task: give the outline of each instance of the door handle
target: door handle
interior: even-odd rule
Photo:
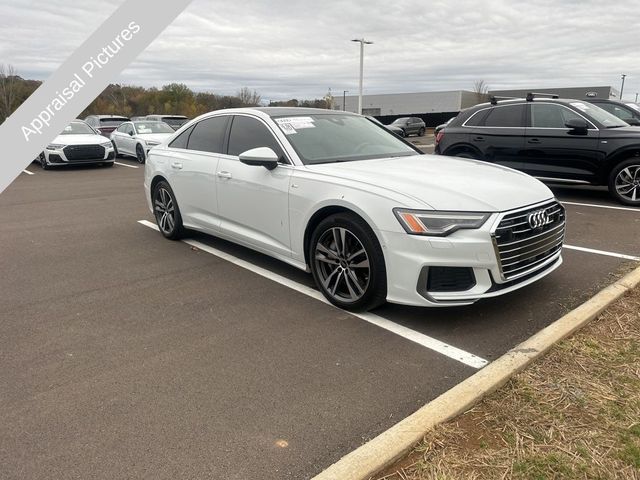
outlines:
[[[527,141],[527,142],[531,144],[537,144],[541,143],[541,140],[537,138],[532,138]]]
[[[218,173],[217,171],[217,176],[220,178],[230,179],[232,178],[232,174],[230,172],[224,171],[219,171]]]
[[[473,141],[478,142],[484,142],[485,138],[482,136],[477,136],[473,138]]]
[[[171,165],[172,168],[175,169],[181,169],[183,168],[183,164],[179,162],[172,162]]]

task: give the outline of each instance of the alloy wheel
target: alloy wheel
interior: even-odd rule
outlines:
[[[640,201],[640,164],[631,164],[619,171],[615,179],[615,188],[618,195],[623,198],[633,202]]]
[[[343,302],[352,303],[361,299],[368,289],[371,272],[370,262],[367,252],[362,243],[355,234],[343,227],[333,227],[323,232],[315,246],[314,259],[315,265],[319,279],[326,292],[334,298]]]
[[[138,163],[143,164],[144,164],[146,159],[144,150],[139,143],[138,146],[136,148],[136,155]]]
[[[172,233],[175,227],[175,205],[171,194],[165,187],[159,187],[156,192],[154,203],[154,211],[158,227],[162,230],[164,234],[169,235]]]

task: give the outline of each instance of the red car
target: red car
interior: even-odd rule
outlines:
[[[131,121],[128,117],[113,115],[91,115],[85,118],[85,121],[102,135],[108,138],[110,138],[111,133],[120,126],[123,122]]]

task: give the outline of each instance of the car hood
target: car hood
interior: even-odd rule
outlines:
[[[138,133],[137,138],[147,141],[154,141],[162,143],[165,140],[170,137],[174,135],[174,133],[151,133],[149,134],[139,134]]]
[[[636,139],[640,142],[640,126],[630,126],[626,127],[622,127],[606,129],[600,129],[600,137],[609,139],[618,138],[631,138]]]
[[[537,203],[554,197],[552,192],[543,184],[529,175],[504,167],[473,160],[436,155],[418,155],[414,156],[314,165],[307,166],[311,171],[361,183],[367,185],[370,190],[379,187],[411,197],[416,201],[437,210],[499,212]]]
[[[54,139],[53,144],[72,145],[86,145],[107,143],[108,139],[101,135],[87,134],[71,134],[67,135],[59,135]]]

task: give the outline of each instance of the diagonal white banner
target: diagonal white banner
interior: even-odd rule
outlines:
[[[4,191],[20,173],[64,128],[73,119],[129,64],[190,4],[192,0],[172,0],[168,2],[153,0],[126,0],[62,65],[59,69],[30,96],[0,127],[0,142],[6,153],[0,165],[0,192]]]

